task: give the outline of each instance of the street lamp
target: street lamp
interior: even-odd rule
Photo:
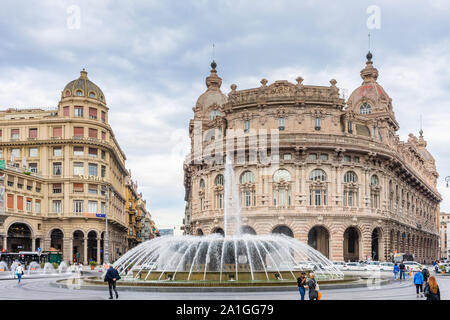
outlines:
[[[450,177],[450,176],[447,176],[445,179],[446,183],[446,187],[448,188],[449,187]]]

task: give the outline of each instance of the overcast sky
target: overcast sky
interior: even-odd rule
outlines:
[[[12,107],[56,107],[65,84],[78,77],[81,69],[86,68],[89,78],[103,90],[110,110],[109,119],[117,139],[127,156],[126,164],[147,201],[147,206],[159,226],[180,225],[184,214],[184,192],[182,162],[188,150],[187,129],[197,97],[206,89],[204,81],[209,72],[214,42],[218,74],[223,78],[222,91],[227,94],[232,83],[236,83],[239,89],[258,87],[260,79],[295,81],[296,76],[303,76],[305,84],[329,86],[329,79],[336,78],[338,87],[347,89],[349,93],[362,83],[359,72],[364,66],[370,31],[374,65],[380,71],[378,80],[392,99],[401,139],[406,140],[409,132],[418,134],[421,114],[427,147],[435,157],[439,175],[438,189],[443,196],[442,211],[450,212],[450,189],[445,188],[444,178],[450,174],[450,137],[449,128],[450,108],[450,1],[445,1],[305,1],[213,1],[203,0],[181,1],[96,1],[2,0],[0,15],[0,109]]]

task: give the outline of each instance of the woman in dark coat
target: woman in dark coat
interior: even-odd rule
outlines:
[[[424,293],[428,301],[429,300],[440,300],[440,292],[439,287],[437,283],[436,278],[433,276],[431,276],[425,286]]]
[[[317,300],[318,298],[318,293],[316,289],[316,286],[317,282],[316,282],[314,273],[310,273],[310,278],[307,283],[307,285],[309,289],[309,300]]]

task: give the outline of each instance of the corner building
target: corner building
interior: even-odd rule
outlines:
[[[251,162],[247,143],[241,160],[236,156],[234,162],[241,203],[242,231],[255,234],[281,233],[294,237],[312,246],[332,260],[355,261],[369,259],[384,261],[392,259],[394,253],[413,253],[417,261],[428,262],[438,257],[439,247],[438,216],[441,197],[436,188],[438,175],[432,155],[427,150],[422,131],[419,137],[410,134],[406,142],[401,141],[396,133],[399,128],[393,109],[392,99],[377,82],[378,70],[373,66],[372,55],[369,51],[365,68],[360,73],[363,80],[361,86],[355,89],[347,100],[341,98],[336,80],[332,79],[329,86],[303,85],[303,78],[298,77],[295,84],[281,79],[271,84],[265,79],[261,79],[261,86],[250,89],[238,90],[235,84],[231,84],[231,91],[226,95],[221,92],[222,79],[217,75],[216,64],[212,63],[211,75],[206,78],[207,90],[199,97],[194,109],[194,118],[190,123],[191,152],[184,164],[186,205],[184,223],[185,233],[197,234],[223,233],[224,198],[223,189],[224,165],[219,160],[212,164],[198,159],[198,143],[204,150],[221,139],[226,140],[227,129],[242,130],[244,137],[263,129],[279,129],[279,150],[268,150],[268,154],[277,165],[271,172],[261,161]],[[200,141],[196,136],[196,130],[202,133]],[[205,161],[205,152],[201,156]]]
[[[62,251],[64,261],[80,261],[86,264],[90,259],[102,263],[105,234],[105,214],[108,213],[109,229],[109,257],[113,261],[126,251],[128,226],[125,214],[125,178],[127,174],[125,167],[125,154],[121,149],[108,122],[108,109],[103,91],[87,78],[87,72],[82,70],[79,78],[67,84],[62,92],[58,108],[49,110],[37,109],[11,109],[0,111],[0,158],[6,161],[4,172],[5,203],[0,226],[1,248],[11,252],[26,251],[34,251],[39,247],[44,251],[53,248]]]

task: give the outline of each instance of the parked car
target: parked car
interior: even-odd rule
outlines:
[[[343,261],[333,261],[333,265],[338,269],[340,270],[344,270],[346,265],[347,264]]]
[[[362,265],[360,263],[356,262],[347,262],[344,267],[343,270],[352,271],[361,271]]]
[[[404,267],[409,267],[414,272],[420,271],[420,268],[423,266],[417,262],[413,261],[406,261],[402,263],[406,266]]]
[[[389,271],[393,272],[394,264],[395,263],[389,262],[383,262],[381,263],[380,264],[380,270],[383,271]]]
[[[371,262],[367,262],[362,268],[362,270],[367,271],[379,271],[381,267],[379,261],[369,261]]]

